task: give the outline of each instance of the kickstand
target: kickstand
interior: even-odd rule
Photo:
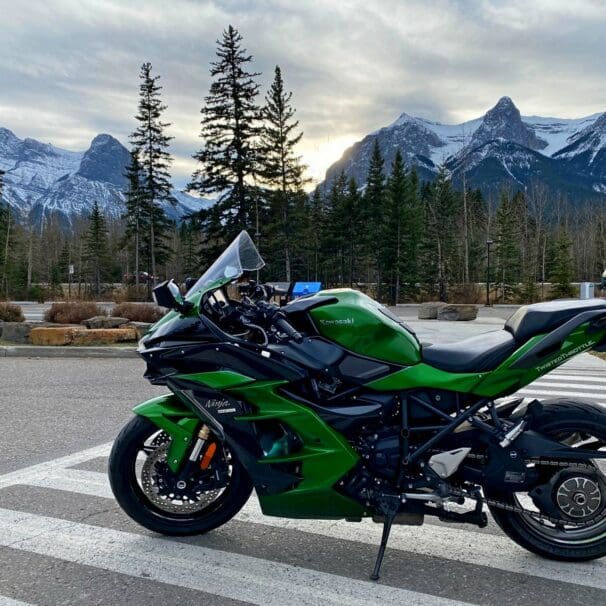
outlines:
[[[395,518],[396,513],[389,513],[385,518],[382,535],[380,546],[373,572],[370,577],[370,579],[375,581],[380,578],[380,569],[384,558],[385,552],[391,529],[393,521]]]
[[[369,579],[377,581],[380,576],[379,574],[393,522],[398,512],[400,505],[398,497],[394,495],[383,495],[378,504],[378,510],[384,515],[384,523],[381,541],[379,550],[375,564],[374,570]]]

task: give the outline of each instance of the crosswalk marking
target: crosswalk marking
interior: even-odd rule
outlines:
[[[491,535],[489,539],[479,540],[479,530],[472,526],[463,529],[426,524],[421,527],[394,527],[390,541],[390,548],[406,552],[473,564],[480,562],[486,567],[548,579],[574,583],[581,582],[585,585],[606,590],[606,561],[599,560],[567,567],[552,561],[538,559],[513,543],[505,536]],[[381,527],[368,520],[360,523],[348,523],[344,521],[300,520],[263,516],[256,497],[252,497],[235,519],[245,522],[315,534],[338,539],[363,543],[375,546],[379,543]],[[54,468],[48,476],[40,473],[30,479],[27,484],[105,498],[113,498],[106,474],[72,469],[58,470]]]
[[[0,544],[81,564],[91,565],[111,571],[203,591],[227,598],[236,599],[269,606],[281,606],[292,603],[303,606],[320,604],[335,605],[348,604],[361,606],[377,602],[388,605],[453,606],[464,603],[419,593],[279,563],[154,537],[140,535],[37,515],[0,509]]]
[[[149,535],[144,529],[132,532],[63,519],[60,512],[57,517],[0,508],[0,546],[131,576],[205,592],[222,598],[269,605],[296,604],[406,604],[455,606],[463,603],[422,592],[439,592],[432,588],[416,587],[420,592],[356,579],[339,567],[331,573],[260,558],[254,549],[245,554],[231,552],[229,544],[213,549],[178,540]],[[606,590],[606,559],[583,563],[568,564],[539,558],[523,550],[502,534],[487,534],[474,527],[450,527],[430,523],[420,527],[394,527],[388,549],[400,552],[403,562],[408,558],[437,558],[454,566],[482,567],[482,574],[520,574],[536,583],[558,582],[596,592]],[[0,476],[0,489],[19,485],[34,486],[55,495],[62,491],[102,499],[113,499],[106,473],[74,468],[93,459],[107,457],[111,447],[109,443]],[[263,516],[254,496],[236,517],[241,529],[279,529],[293,537],[316,535],[318,541],[337,540],[377,548],[382,528],[368,520],[357,524],[342,521],[296,520]],[[518,395],[538,398],[556,396],[593,400],[606,405],[606,376],[576,374],[568,369],[565,373],[551,373],[521,390]],[[33,606],[12,598],[0,596],[0,606]]]
[[[33,605],[25,602],[6,597],[2,596],[0,596],[0,606],[33,606]]]

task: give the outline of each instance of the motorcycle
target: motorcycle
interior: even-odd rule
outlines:
[[[238,513],[255,489],[263,514],[270,516],[358,521],[369,517],[384,527],[372,578],[377,580],[392,524],[421,525],[426,516],[485,527],[488,509],[499,526],[513,541],[536,554],[557,560],[580,561],[606,556],[606,412],[595,403],[572,399],[524,400],[511,395],[582,351],[606,351],[606,300],[556,301],[523,306],[498,330],[450,344],[421,344],[411,328],[373,299],[352,289],[325,290],[278,307],[271,302],[275,289],[245,278],[245,273],[258,270],[265,265],[248,234],[243,231],[184,296],[172,279],[154,289],[155,302],[171,310],[142,337],[137,350],[147,364],[145,376],[152,384],[166,386],[171,392],[134,407],[135,415],[116,438],[109,460],[110,485],[119,504],[128,515],[149,530],[169,535],[201,534],[223,525]]]

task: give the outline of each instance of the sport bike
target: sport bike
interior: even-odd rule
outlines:
[[[166,386],[170,392],[134,407],[135,416],[121,431],[110,454],[109,475],[115,498],[127,514],[150,530],[169,535],[202,534],[230,521],[248,500],[254,487],[264,515],[295,518],[340,519],[356,523],[368,517],[384,526],[372,579],[377,579],[392,524],[421,525],[426,516],[485,527],[488,508],[501,529],[515,542],[533,552],[555,560],[582,561],[606,555],[606,411],[592,402],[567,399],[529,400],[509,396],[580,352],[606,349],[606,300],[559,301],[523,306],[498,330],[451,344],[423,344],[398,317],[366,295],[351,289],[325,290],[279,307],[272,303],[276,289],[244,277],[265,265],[246,231],[241,233],[183,297],[174,281],[166,281],[153,290],[157,303],[171,310],[140,340],[138,351],[147,364],[146,378],[153,384]]]

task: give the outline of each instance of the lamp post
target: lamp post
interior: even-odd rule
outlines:
[[[490,307],[490,291],[489,287],[490,281],[490,254],[491,246],[494,242],[491,240],[486,240],[487,253],[487,257],[486,280],[486,301],[485,305]]]

